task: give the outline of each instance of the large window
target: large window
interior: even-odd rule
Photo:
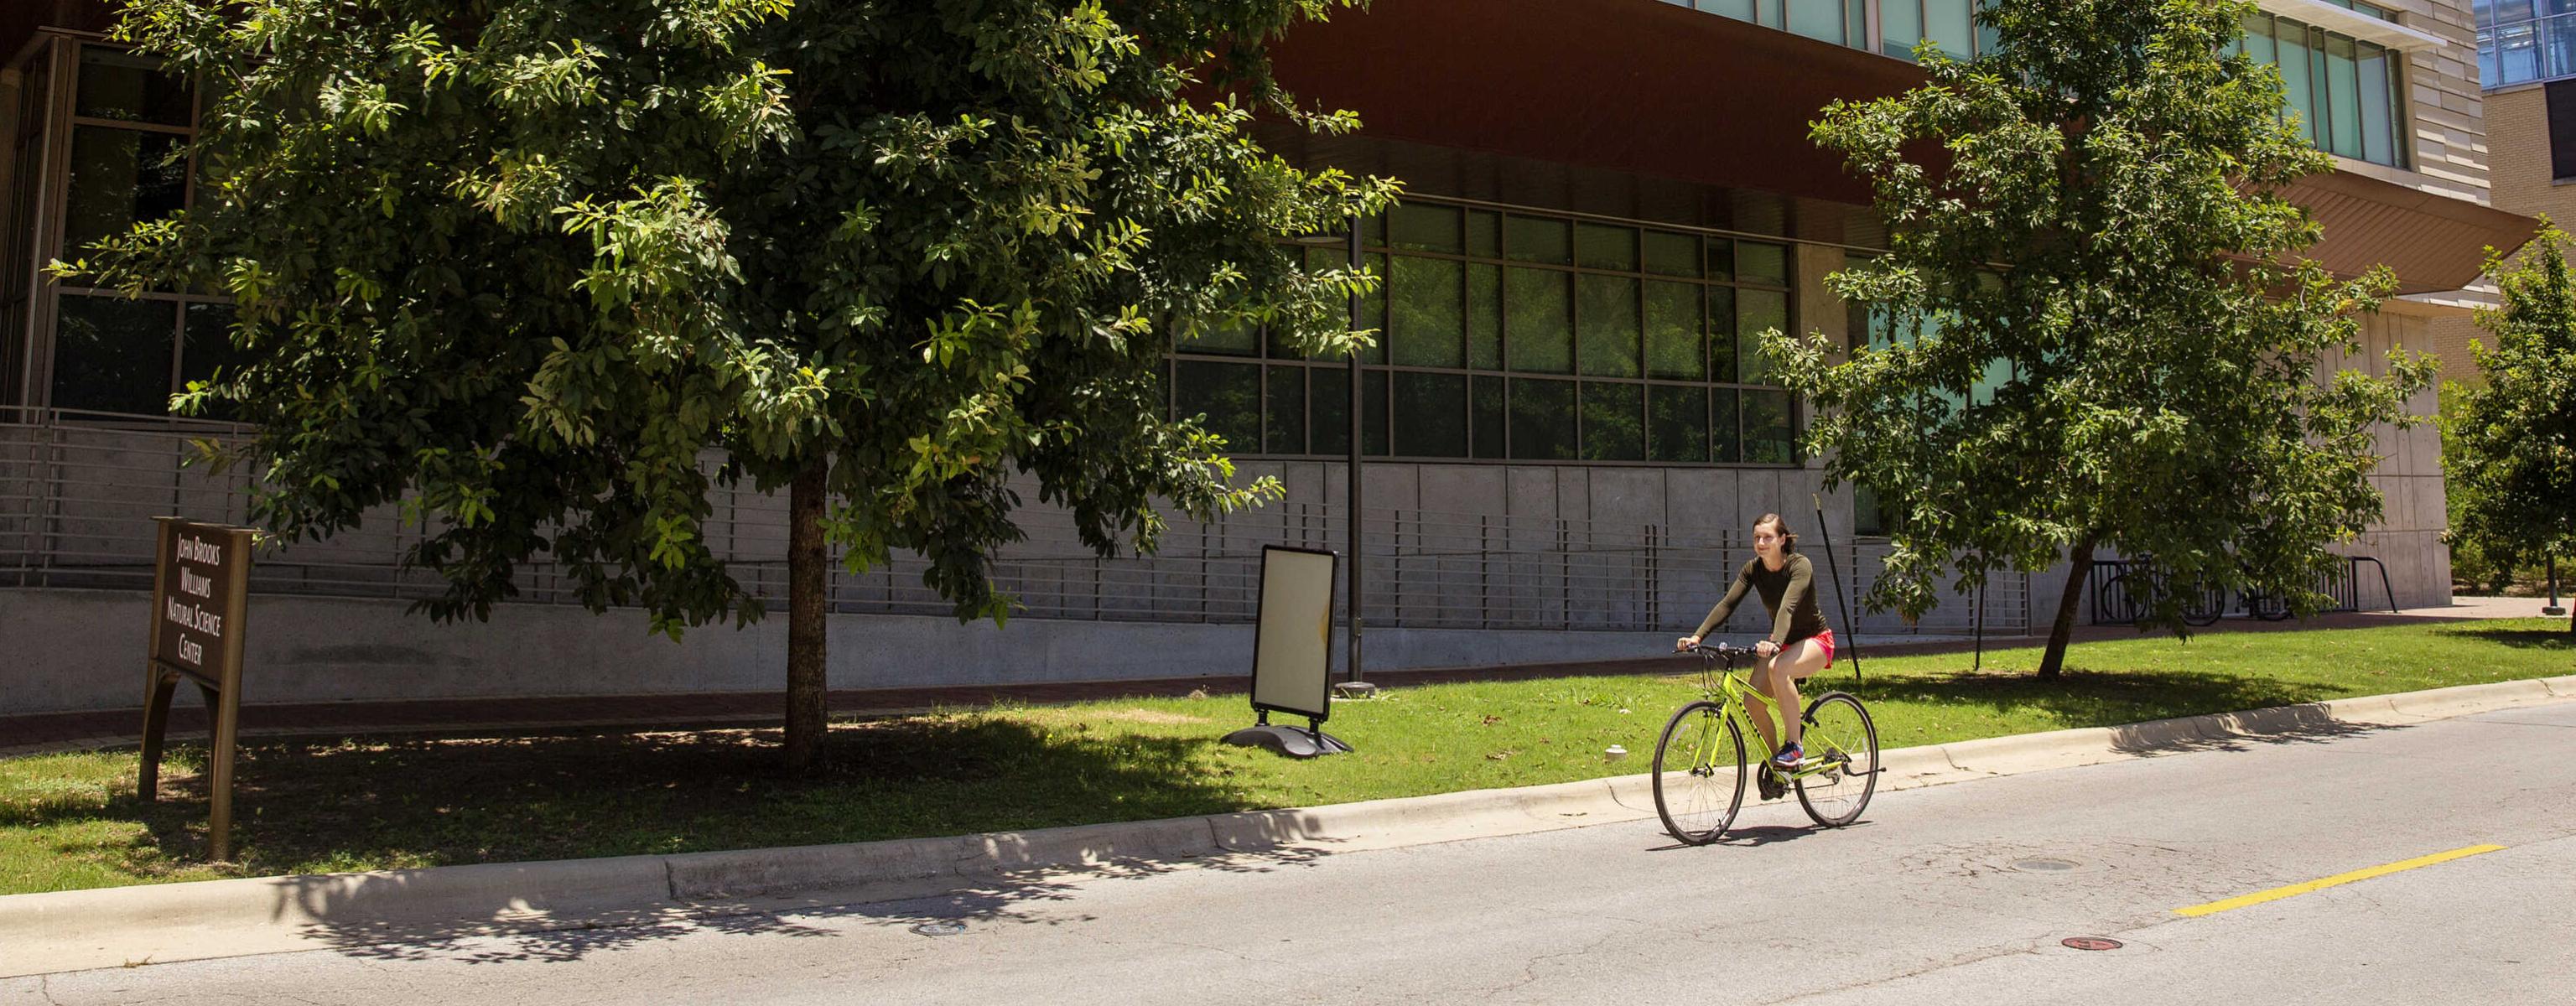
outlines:
[[[2474,9],[2482,86],[2491,88],[2576,76],[2576,0],[2475,0]]]
[[[68,37],[42,35],[19,70],[27,83],[18,136],[13,137],[14,189],[8,225],[10,279],[0,298],[12,372],[5,383],[55,408],[155,415],[166,412],[168,396],[190,379],[206,377],[229,359],[229,308],[221,298],[175,290],[136,297],[37,279],[32,266],[54,258],[77,259],[91,242],[182,210],[193,197],[191,169],[184,153],[195,118],[195,95],[184,83],[160,72],[154,59]],[[67,106],[50,97],[69,91]]]
[[[2402,76],[2403,53],[2285,18],[2259,13],[2248,19],[2239,50],[2279,66],[2284,81],[2286,113],[2296,118],[2303,135],[2321,149],[2345,157],[2398,167],[2406,166],[2402,139],[2405,108]]]
[[[1794,332],[1791,246],[1781,241],[1417,200],[1363,226],[1364,264],[1383,279],[1382,294],[1365,301],[1362,325],[1380,330],[1379,346],[1362,361],[1362,448],[1368,454],[1401,458],[1720,464],[1795,464],[1797,420],[1791,393],[1771,383],[1754,338],[1768,328]],[[1173,409],[1178,416],[1205,415],[1238,454],[1286,456],[1347,454],[1350,393],[1347,359],[1305,359],[1275,338],[1239,331],[1206,334],[1173,347]],[[1312,268],[1343,264],[1342,248],[1308,247],[1302,252]]]

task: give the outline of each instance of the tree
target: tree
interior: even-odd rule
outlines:
[[[2565,255],[2569,237],[2544,217],[2539,232],[2511,263],[2491,248],[2486,271],[2502,291],[2501,307],[2479,312],[2478,324],[2496,338],[2494,348],[2473,341],[2472,353],[2487,380],[2460,390],[2455,417],[2446,427],[2446,473],[2458,514],[2453,539],[2473,544],[2489,562],[2508,570],[2576,550],[2576,290]],[[2569,631],[2576,634],[2576,617],[2571,617]]]
[[[636,605],[660,632],[763,613],[701,534],[716,483],[789,489],[791,524],[786,760],[811,762],[824,729],[823,595],[827,542],[857,571],[915,551],[961,620],[1007,617],[989,574],[996,549],[1020,538],[1008,476],[1028,472],[1098,552],[1155,547],[1160,504],[1203,518],[1279,495],[1275,480],[1236,485],[1221,442],[1191,421],[1166,421],[1161,364],[1169,340],[1229,326],[1265,324],[1315,353],[1352,350],[1341,305],[1370,281],[1346,272],[1303,273],[1277,242],[1385,205],[1392,182],[1295,169],[1248,138],[1256,110],[1323,132],[1353,129],[1353,116],[1304,111],[1272,81],[1265,47],[1288,27],[1353,0],[831,2],[768,0],[130,0],[119,33],[210,88],[197,157],[199,208],[99,245],[94,260],[64,265],[129,289],[192,283],[236,299],[235,347],[256,362],[179,396],[189,411],[228,402],[261,424],[245,455],[264,477],[254,516],[289,539],[346,530],[370,507],[412,494],[429,533],[405,558],[447,579],[430,616],[483,618],[534,556],[560,563],[591,610]]]
[[[1767,339],[1785,380],[1816,406],[1807,449],[1828,458],[1828,479],[1880,487],[1898,510],[1889,565],[1868,601],[1914,618],[1933,605],[1939,577],[1968,592],[1999,570],[2044,571],[2062,556],[2073,563],[2039,675],[2057,676],[2097,546],[2154,558],[2147,625],[2184,630],[2180,613],[2200,589],[2308,584],[2334,567],[2325,545],[2357,535],[2379,515],[2371,426],[2405,419],[2401,403],[2430,379],[2420,357],[2395,355],[2384,378],[2346,371],[2318,379],[2334,351],[2355,352],[2359,320],[2392,285],[2384,272],[2343,280],[2296,256],[2320,234],[2310,214],[2279,195],[2288,182],[2332,165],[2285,121],[2278,71],[2235,50],[2240,23],[2255,7],[2239,0],[1996,0],[1979,13],[2001,44],[1974,64],[1951,60],[1928,44],[1917,53],[1930,82],[1897,97],[1829,105],[1813,133],[1871,185],[1890,234],[1889,253],[1828,276],[1828,289],[1874,311],[1899,338],[1886,347],[1855,346],[1845,361],[1821,337]],[[2293,610],[2312,611],[2323,598],[2297,588]]]

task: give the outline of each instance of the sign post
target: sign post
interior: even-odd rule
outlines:
[[[1350,746],[1319,729],[1329,716],[1331,700],[1329,676],[1334,578],[1338,559],[1335,553],[1268,545],[1263,549],[1251,694],[1257,725],[1228,734],[1223,740],[1231,745],[1267,747],[1297,758],[1351,751]],[[1307,717],[1310,724],[1303,730],[1268,722],[1272,711]]]
[[[159,765],[174,691],[183,677],[194,683],[209,706],[210,729],[209,774],[211,859],[230,859],[231,793],[238,720],[249,572],[253,534],[250,529],[195,523],[176,517],[159,517],[146,682],[146,701],[138,794],[143,801],[156,800]]]

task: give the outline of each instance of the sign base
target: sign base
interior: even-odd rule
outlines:
[[[1355,750],[1346,743],[1317,729],[1302,729],[1280,725],[1262,724],[1236,731],[1222,738],[1227,745],[1267,748],[1288,756],[1303,759],[1322,755],[1351,752]]]
[[[1375,698],[1379,690],[1378,686],[1364,681],[1352,680],[1338,683],[1332,686],[1332,695],[1337,698],[1354,699]]]

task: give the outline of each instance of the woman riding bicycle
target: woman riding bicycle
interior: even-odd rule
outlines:
[[[1813,588],[1813,570],[1808,558],[1795,552],[1797,538],[1777,513],[1768,513],[1756,522],[1751,533],[1756,557],[1745,564],[1730,589],[1693,634],[1676,641],[1677,652],[1699,644],[1707,634],[1727,620],[1749,589],[1759,594],[1771,616],[1773,627],[1769,636],[1754,646],[1761,659],[1753,671],[1753,684],[1778,704],[1781,722],[1776,731],[1770,717],[1756,707],[1749,717],[1774,754],[1770,764],[1779,771],[1794,771],[1803,760],[1799,711],[1803,708],[1796,682],[1831,666],[1835,642]],[[1765,799],[1777,796],[1778,784],[1769,773],[1758,774]]]

